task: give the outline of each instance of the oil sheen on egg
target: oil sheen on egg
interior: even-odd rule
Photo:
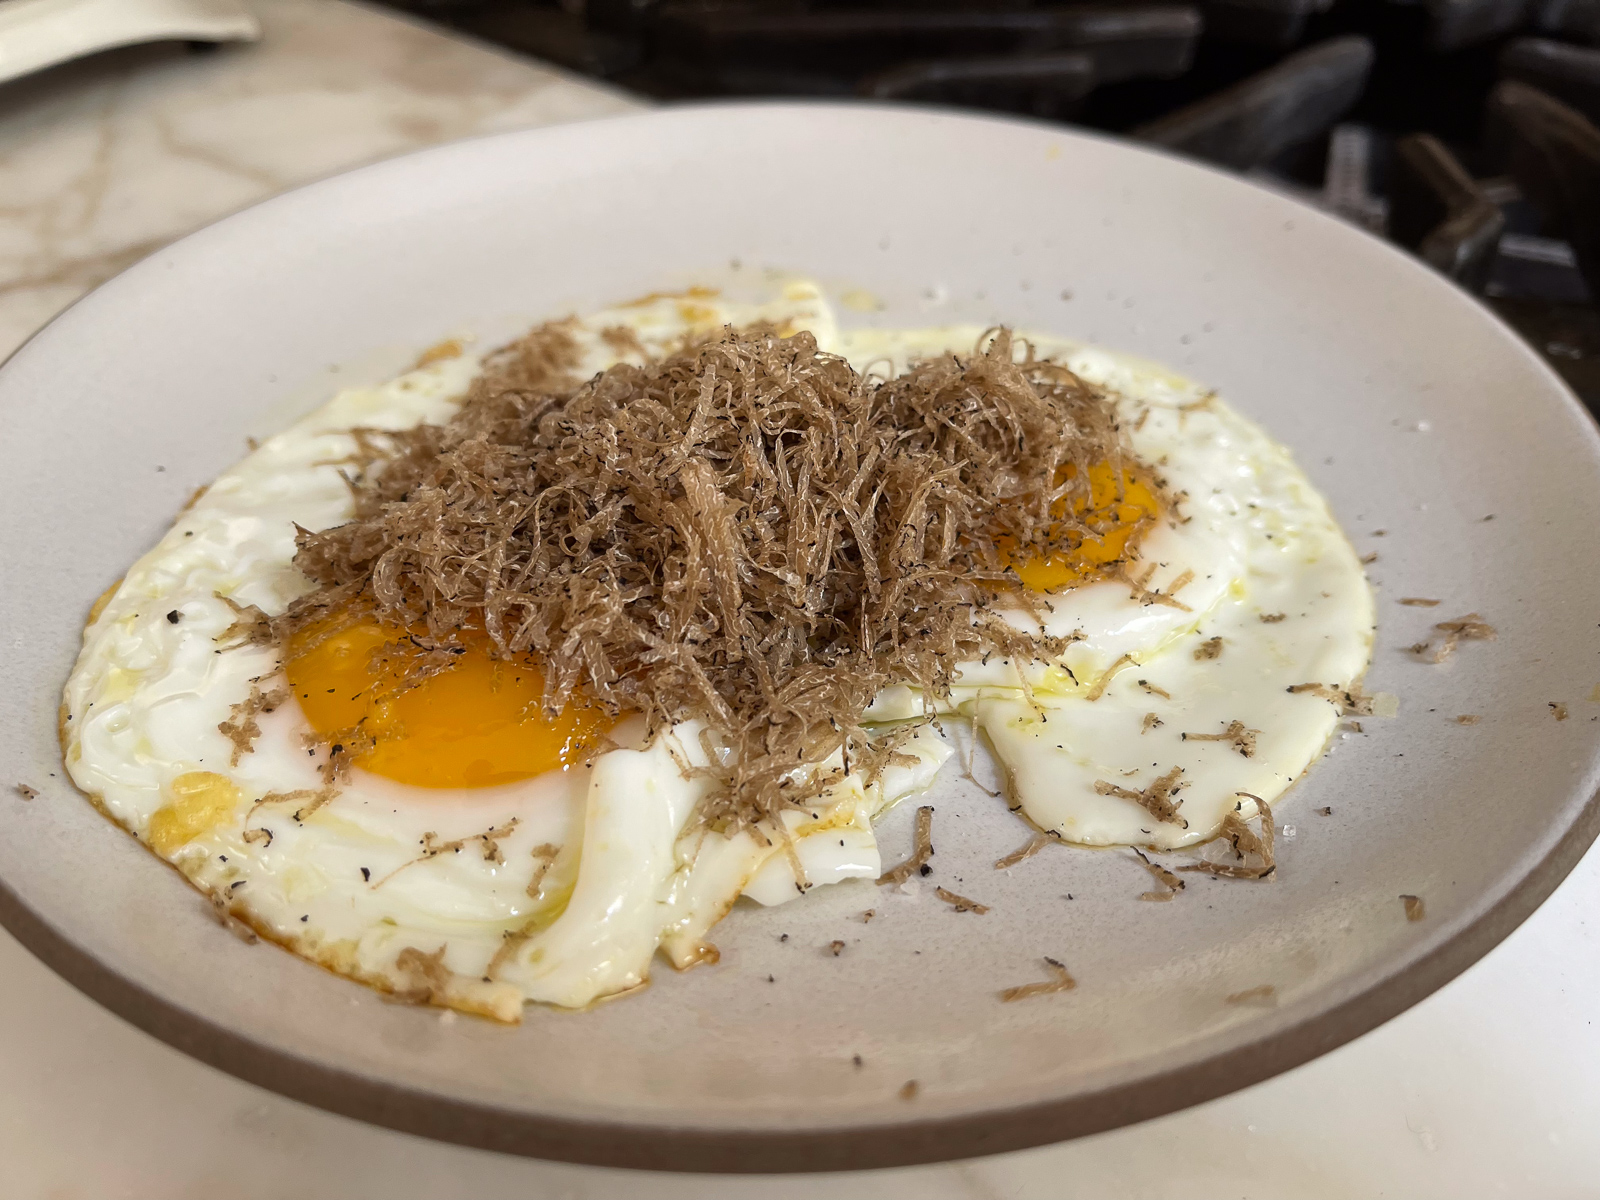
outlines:
[[[1009,617],[1018,628],[1079,637],[1058,660],[1017,665],[1001,659],[963,665],[953,706],[973,718],[1001,766],[1011,798],[1036,826],[1077,844],[1179,848],[1213,837],[1229,810],[1248,817],[1283,794],[1325,750],[1340,713],[1316,692],[1289,690],[1307,682],[1345,691],[1358,683],[1371,657],[1373,598],[1357,556],[1322,498],[1282,446],[1212,393],[1150,364],[1045,335],[1028,334],[1035,351],[1119,395],[1119,415],[1137,457],[1157,470],[1177,504],[1144,529],[1118,576],[1039,594],[1039,618],[1017,609]],[[977,326],[906,332],[862,331],[842,335],[838,348],[859,367],[887,360],[897,372],[909,360],[947,351],[968,352],[983,332]],[[1170,775],[1177,817],[1159,821],[1136,797]],[[922,698],[902,687],[879,697],[873,714],[887,719],[921,711]],[[1026,674],[1032,696],[1023,693],[1019,673]]]

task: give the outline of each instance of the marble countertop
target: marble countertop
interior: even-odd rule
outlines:
[[[647,1175],[529,1161],[429,1142],[329,1115],[234,1080],[156,1042],[80,996],[0,932],[0,1196],[7,1200],[409,1200],[597,1200],[612,1197],[802,1200],[830,1196],[928,1200],[1144,1200],[1176,1194],[1273,1199],[1600,1197],[1600,944],[1600,851],[1593,852],[1523,928],[1462,977],[1388,1025],[1313,1063],[1246,1091],[1160,1120],[1067,1144],[971,1162],[848,1176],[751,1179]],[[171,239],[272,193],[348,167],[455,137],[628,111],[636,102],[594,84],[382,13],[335,0],[249,0],[265,28],[261,43],[198,54],[171,45],[120,50],[0,88],[0,355],[9,351],[76,297]]]
[[[637,102],[586,80],[354,4],[303,0],[249,0],[263,27],[262,41],[194,51],[173,43],[116,50],[0,87],[0,355],[4,355],[72,300],[169,241],[277,192],[367,162],[470,135],[620,113],[638,107]]]

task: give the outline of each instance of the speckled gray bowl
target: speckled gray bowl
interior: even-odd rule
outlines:
[[[1281,197],[1195,165],[1053,127],[887,108],[777,105],[694,108],[486,138],[383,163],[286,195],[212,226],[139,264],[63,314],[0,370],[0,784],[0,919],[63,976],[142,1027],[222,1069],[324,1107],[439,1138],[553,1158],[678,1169],[799,1170],[895,1164],[999,1151],[1109,1128],[1224,1093],[1322,1053],[1397,1013],[1479,958],[1547,895],[1595,835],[1600,659],[1600,438],[1573,398],[1529,350],[1468,296],[1382,243]],[[892,325],[974,320],[1050,328],[1164,361],[1210,384],[1294,449],[1373,564],[1381,624],[1370,686],[1400,695],[1402,714],[1344,742],[1280,806],[1282,865],[1276,885],[1198,881],[1170,905],[1134,903],[1148,880],[1127,855],[1053,849],[1001,874],[989,864],[1023,839],[1004,807],[958,779],[938,788],[940,879],[993,906],[983,917],[852,883],[778,910],[739,909],[717,932],[723,960],[586,1015],[534,1010],[517,1030],[394,1005],[272,948],[233,939],[179,877],[106,822],[62,780],[55,735],[56,703],[89,604],[165,527],[190,490],[339,383],[379,374],[446,333],[500,337],[535,319],[695,281],[758,290],[769,266],[870,292],[882,307],[846,318]],[[1501,631],[1439,667],[1403,655],[1435,619],[1475,609]],[[1002,1006],[996,988],[1040,977],[1041,955],[1066,961],[1077,991]],[[908,840],[909,805],[885,825],[889,858]],[[1400,895],[1423,897],[1426,919],[1408,923]],[[1404,594],[1443,598],[1437,611],[1396,605]],[[1227,1002],[1265,984],[1276,1004]]]

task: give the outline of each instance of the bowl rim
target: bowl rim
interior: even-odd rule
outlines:
[[[30,952],[80,991],[150,1035],[201,1061],[251,1083],[319,1108],[406,1133],[481,1149],[564,1162],[638,1170],[736,1174],[809,1173],[898,1167],[998,1154],[1081,1137],[1158,1117],[1248,1087],[1334,1050],[1404,1011],[1462,973],[1514,931],[1559,885],[1600,833],[1600,793],[1594,794],[1545,857],[1494,905],[1429,952],[1340,1003],[1257,1040],[1178,1067],[1068,1098],[897,1124],[890,1129],[862,1124],[796,1131],[767,1130],[758,1139],[745,1130],[578,1120],[519,1112],[430,1093],[344,1070],[267,1045],[182,1007],[112,970],[50,925],[0,879],[0,923]]]

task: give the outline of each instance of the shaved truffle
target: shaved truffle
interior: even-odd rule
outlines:
[[[1429,640],[1415,644],[1410,649],[1413,654],[1427,662],[1438,664],[1448,659],[1463,641],[1494,641],[1498,635],[1496,629],[1485,622],[1478,613],[1470,613],[1463,617],[1438,623],[1433,627],[1436,635]]]
[[[238,766],[242,756],[251,751],[261,731],[257,718],[263,714],[269,714],[289,699],[289,689],[282,685],[264,692],[257,681],[252,681],[249,694],[246,699],[232,705],[229,717],[218,725],[218,729],[232,744],[230,766]]]
[[[914,838],[914,848],[911,857],[883,874],[876,880],[880,884],[902,884],[915,873],[923,869],[934,852],[931,840],[931,829],[934,807],[924,805],[917,808]]]
[[[935,893],[938,898],[948,904],[957,912],[973,912],[980,915],[985,914],[989,911],[989,906],[967,898],[942,887],[936,887]]]
[[[1384,715],[1375,713],[1375,704],[1383,695],[1371,696],[1364,693],[1358,683],[1346,689],[1322,683],[1313,682],[1293,685],[1286,689],[1291,694],[1308,693],[1319,697],[1335,705],[1341,715],[1353,716]]]
[[[1225,816],[1220,833],[1230,844],[1237,862],[1233,863],[1203,860],[1183,866],[1180,870],[1190,872],[1202,872],[1225,878],[1252,880],[1274,879],[1276,868],[1274,850],[1275,832],[1271,810],[1264,800],[1251,794],[1240,792],[1239,796],[1255,801],[1260,822],[1260,834],[1253,831],[1239,812],[1240,804]]]
[[[1152,860],[1135,846],[1133,852],[1141,863],[1154,878],[1163,885],[1165,890],[1144,892],[1138,898],[1143,901],[1164,902],[1170,901],[1177,893],[1185,888],[1185,882],[1171,871]]]
[[[437,833],[430,831],[424,833],[422,840],[423,851],[421,855],[403,864],[370,885],[375,890],[406,869],[446,853],[458,853],[472,843],[479,843],[484,861],[498,864],[504,861],[499,842],[510,835],[519,825],[521,818],[513,817],[499,827],[491,827],[484,832],[466,837],[447,841],[440,838]]]
[[[1044,961],[1051,977],[1048,981],[1029,983],[1004,989],[999,994],[1002,1002],[1011,1002],[1036,996],[1072,990],[1076,987],[1076,982],[1062,963],[1055,959],[1046,957]]]
[[[497,657],[535,657],[544,671],[546,712],[557,713],[580,693],[612,710],[641,712],[650,729],[699,717],[721,751],[706,770],[718,784],[701,815],[713,828],[742,827],[804,802],[837,779],[831,772],[796,773],[837,753],[871,779],[889,753],[862,728],[862,713],[884,685],[906,683],[944,699],[958,663],[993,653],[1029,658],[1060,653],[1068,640],[1021,633],[992,610],[998,597],[1023,595],[1014,565],[1093,536],[1089,467],[1133,465],[1108,396],[997,330],[967,357],[944,355],[887,382],[858,375],[843,358],[821,352],[811,334],[732,329],[647,364],[622,363],[583,383],[572,377],[580,356],[567,326],[546,325],[493,357],[450,423],[369,436],[373,462],[354,479],[355,518],[341,527],[299,534],[296,564],[315,587],[267,625],[275,641],[351,612],[405,630],[425,652],[458,646],[463,633],[485,634]],[[261,640],[264,617],[238,605],[233,641]]]
[[[1260,731],[1245,727],[1242,722],[1236,720],[1229,723],[1224,731],[1217,733],[1205,734],[1184,732],[1181,737],[1184,741],[1219,741],[1228,742],[1242,757],[1249,758],[1254,755],[1256,748],[1256,741]]]
[[[399,1002],[423,1005],[447,1003],[452,973],[443,963],[446,946],[442,945],[430,955],[414,947],[402,948],[396,960],[396,967],[407,978],[409,986],[393,992],[391,998]]]
[[[1180,817],[1172,798],[1185,784],[1180,780],[1183,773],[1182,767],[1174,767],[1141,791],[1136,791],[1102,780],[1096,782],[1094,791],[1099,795],[1120,797],[1137,803],[1159,821],[1188,827],[1187,821]]]
[[[1033,856],[1049,845],[1053,838],[1059,841],[1059,835],[1037,830],[1026,844],[995,862],[994,867],[1001,870],[1007,869]]]

